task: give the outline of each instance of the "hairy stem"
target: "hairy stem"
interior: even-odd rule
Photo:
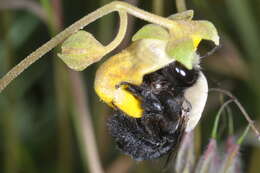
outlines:
[[[171,20],[158,16],[148,12],[144,11],[124,2],[120,2],[116,1],[102,7],[93,12],[79,20],[63,31],[50,40],[42,46],[28,56],[17,65],[10,70],[4,77],[0,79],[0,94],[6,86],[20,74],[32,64],[63,41],[69,36],[79,30],[103,16],[115,11],[119,12],[119,15],[125,17],[125,11],[136,17],[140,18],[149,22],[161,25],[167,28],[172,28],[175,26],[175,22]],[[112,43],[106,47],[107,52],[109,48],[113,48],[120,44],[120,42],[112,41]],[[122,40],[124,35],[120,34],[124,32],[119,32],[121,37],[116,37],[115,41],[116,40]]]
[[[243,106],[241,104],[236,97],[232,95],[229,91],[223,89],[217,88],[212,88],[208,91],[215,91],[220,92],[231,98],[238,107],[241,112],[244,116],[248,122],[251,128],[256,135],[258,140],[260,140],[260,134],[254,123],[254,122],[250,117]]]

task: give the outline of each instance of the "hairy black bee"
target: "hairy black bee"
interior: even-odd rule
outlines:
[[[172,60],[169,64],[157,69],[160,59],[163,59],[167,54],[162,53],[166,45],[163,41],[155,40],[143,39],[132,44],[129,48],[114,56],[101,65],[96,74],[95,87],[97,94],[116,111],[116,114],[110,117],[108,121],[108,127],[120,150],[126,154],[130,155],[134,160],[148,160],[155,159],[172,152],[176,151],[184,133],[192,130],[196,125],[200,118],[206,102],[208,89],[207,81],[200,69],[199,62],[199,57],[195,52],[193,55],[192,69],[188,69],[178,61]],[[142,53],[153,52],[146,57]],[[157,49],[153,49],[156,45]]]
[[[125,153],[132,156],[136,160],[146,160],[155,159],[169,153],[174,149],[177,150],[177,147],[181,140],[186,128],[189,117],[189,113],[192,108],[191,104],[185,97],[185,90],[195,84],[199,77],[199,69],[188,70],[184,66],[177,62],[173,62],[166,67],[144,76],[143,83],[139,86],[126,82],[121,83],[118,85],[124,85],[128,91],[132,93],[138,100],[141,100],[141,106],[144,110],[142,118],[133,118],[128,116],[119,109],[115,112],[117,113],[109,119],[108,124],[109,129],[117,144],[120,150]]]

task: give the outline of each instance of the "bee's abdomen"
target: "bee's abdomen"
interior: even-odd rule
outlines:
[[[132,118],[128,116],[121,112],[117,112],[117,114],[112,116],[108,121],[108,126],[111,134],[114,138],[116,142],[119,149],[126,154],[129,155],[134,159],[139,161],[144,160],[150,160],[158,158],[162,156],[170,153],[173,149],[177,147],[178,143],[179,143],[185,128],[184,121],[179,121],[179,128],[173,131],[160,131],[160,123],[163,123],[161,119],[154,116],[149,120]],[[147,126],[150,126],[151,130],[147,130]]]

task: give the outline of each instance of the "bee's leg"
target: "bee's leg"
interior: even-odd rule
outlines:
[[[163,107],[160,101],[154,93],[152,93],[150,89],[140,86],[135,85],[128,82],[122,82],[117,85],[116,84],[116,88],[118,88],[121,86],[126,86],[126,90],[130,92],[135,96],[142,101],[142,106],[146,112],[150,112],[159,114],[162,113],[163,109]]]
[[[164,107],[161,102],[157,97],[155,94],[154,94],[149,90],[143,90],[142,93],[143,101],[142,105],[145,110],[147,113],[147,115],[152,114],[162,114],[162,113],[164,109]]]
[[[192,108],[192,106],[190,102],[188,100],[184,99],[182,106],[182,111],[186,113],[190,112]]]
[[[166,125],[168,124],[166,118],[161,114],[143,114],[145,115],[141,118],[141,122],[142,124],[145,128],[145,130],[149,135],[160,139],[163,135],[164,134],[162,134],[165,128],[164,126],[168,126]]]
[[[122,86],[125,86],[127,91],[131,92],[133,95],[139,98],[140,98],[144,97],[142,96],[142,92],[144,89],[143,87],[132,84],[128,82],[122,82],[118,84],[114,87],[118,88]]]

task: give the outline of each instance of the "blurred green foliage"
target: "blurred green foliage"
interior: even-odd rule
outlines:
[[[85,160],[81,153],[76,132],[76,125],[73,111],[75,103],[72,98],[74,92],[72,87],[68,69],[56,56],[56,51],[52,51],[41,60],[32,66],[13,82],[0,96],[0,119],[1,137],[0,150],[1,154],[0,161],[0,172],[9,173],[60,172],[64,173],[77,172],[88,172],[89,165],[85,165]],[[204,19],[212,21],[220,32],[222,48],[213,55],[202,60],[202,66],[211,87],[218,87],[227,89],[236,95],[253,119],[259,120],[260,112],[260,16],[260,0],[247,1],[243,0],[193,0],[187,2],[187,8],[195,10],[195,19]],[[29,0],[0,0],[0,75],[2,76],[12,67],[37,48],[47,41],[56,33],[83,16],[107,3],[111,2],[111,0]],[[85,105],[90,111],[97,141],[97,145],[103,168],[107,172],[119,173],[128,172],[134,173],[161,172],[165,161],[148,161],[137,163],[118,152],[107,131],[106,124],[107,117],[113,114],[111,109],[99,101],[93,89],[93,80],[98,63],[82,72],[84,83],[87,89],[83,96],[87,98],[89,105]],[[208,142],[216,113],[221,103],[219,94],[210,94],[200,125],[196,130],[196,153],[203,151]],[[260,147],[253,135],[249,135],[241,151],[243,172],[259,173]],[[116,33],[118,20],[117,16],[109,15],[88,26],[87,30],[97,37],[102,43],[108,43]],[[135,0],[125,0],[145,10],[166,16],[176,13],[175,0],[145,0],[141,1]],[[246,126],[246,122],[237,108],[231,106],[234,122],[235,134],[239,133]],[[145,22],[131,18],[127,37],[116,53],[129,43],[132,34],[140,28]],[[228,132],[228,120],[223,116],[217,140],[220,144],[226,139]],[[202,54],[209,47],[206,43],[201,45]]]

